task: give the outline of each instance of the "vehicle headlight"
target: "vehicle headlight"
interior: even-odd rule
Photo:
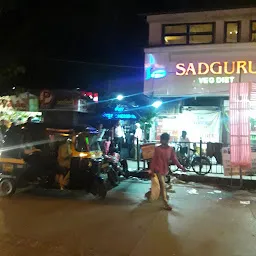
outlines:
[[[88,155],[88,153],[81,153],[78,155],[82,158],[83,157],[87,157]]]

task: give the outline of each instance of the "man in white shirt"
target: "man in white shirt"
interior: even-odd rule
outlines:
[[[97,134],[98,139],[97,137],[98,142],[102,142],[102,140],[106,132],[106,129],[102,127],[104,126],[101,124],[100,124],[98,128],[98,136]]]
[[[187,137],[187,133],[186,131],[182,131],[182,135],[179,142],[181,146],[181,151],[180,153],[184,155],[185,154],[189,155],[190,153],[190,141]]]
[[[134,138],[135,154],[135,160],[137,160],[138,154],[138,150],[140,150],[139,146],[143,138],[143,133],[139,123],[136,123],[135,125],[136,129],[135,131]]]
[[[122,145],[125,140],[125,136],[124,131],[121,125],[120,121],[121,120],[117,121],[116,126],[114,128],[114,139],[115,145],[119,146],[118,147],[118,151],[121,152]]]

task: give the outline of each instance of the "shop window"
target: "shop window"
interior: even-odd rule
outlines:
[[[226,22],[225,25],[225,42],[228,43],[236,43],[240,41],[240,22]]]
[[[213,40],[213,36],[211,35],[191,35],[189,38],[189,44],[201,44],[199,43],[203,44],[201,43],[210,44]]]
[[[186,44],[187,38],[186,40],[186,36],[165,36],[164,41],[165,39],[165,44],[168,45],[168,44],[172,45],[177,44]]]
[[[251,36],[250,40],[253,42],[256,42],[256,21],[251,21]]]
[[[211,23],[207,24],[202,24],[190,25],[190,33],[208,33],[206,32],[212,33],[213,29],[213,24]]]
[[[187,32],[187,26],[185,25],[171,25],[169,26],[165,26],[164,32],[166,33],[164,34],[178,34],[176,33],[180,34],[184,33],[185,35]]]
[[[214,23],[203,23],[201,24],[182,24],[164,25],[163,30],[163,43],[166,45],[176,45],[197,44],[209,44],[214,42]]]

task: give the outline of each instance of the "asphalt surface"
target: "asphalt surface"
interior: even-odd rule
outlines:
[[[124,182],[110,193],[105,201],[100,201],[89,195],[84,196],[81,192],[71,193],[67,191],[61,192],[46,191],[38,190],[28,194],[20,193],[9,199],[0,199],[0,256],[55,256],[59,255],[66,256],[140,256],[144,255],[151,256],[231,256],[256,256],[256,195],[243,192],[232,193],[221,191],[212,187],[192,185],[174,185],[176,194],[170,194],[170,201],[174,208],[173,212],[167,212],[162,209],[162,202],[148,203],[144,201],[144,195],[149,189],[149,182],[132,179]],[[240,201],[247,204],[242,205]]]

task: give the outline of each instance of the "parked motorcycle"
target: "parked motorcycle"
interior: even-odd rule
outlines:
[[[113,169],[117,175],[118,177],[123,176],[126,178],[130,177],[129,176],[128,165],[127,160],[123,159],[121,159],[120,154],[116,151],[118,151],[117,148],[112,148],[109,153],[108,155],[104,155],[104,163],[108,163]]]

